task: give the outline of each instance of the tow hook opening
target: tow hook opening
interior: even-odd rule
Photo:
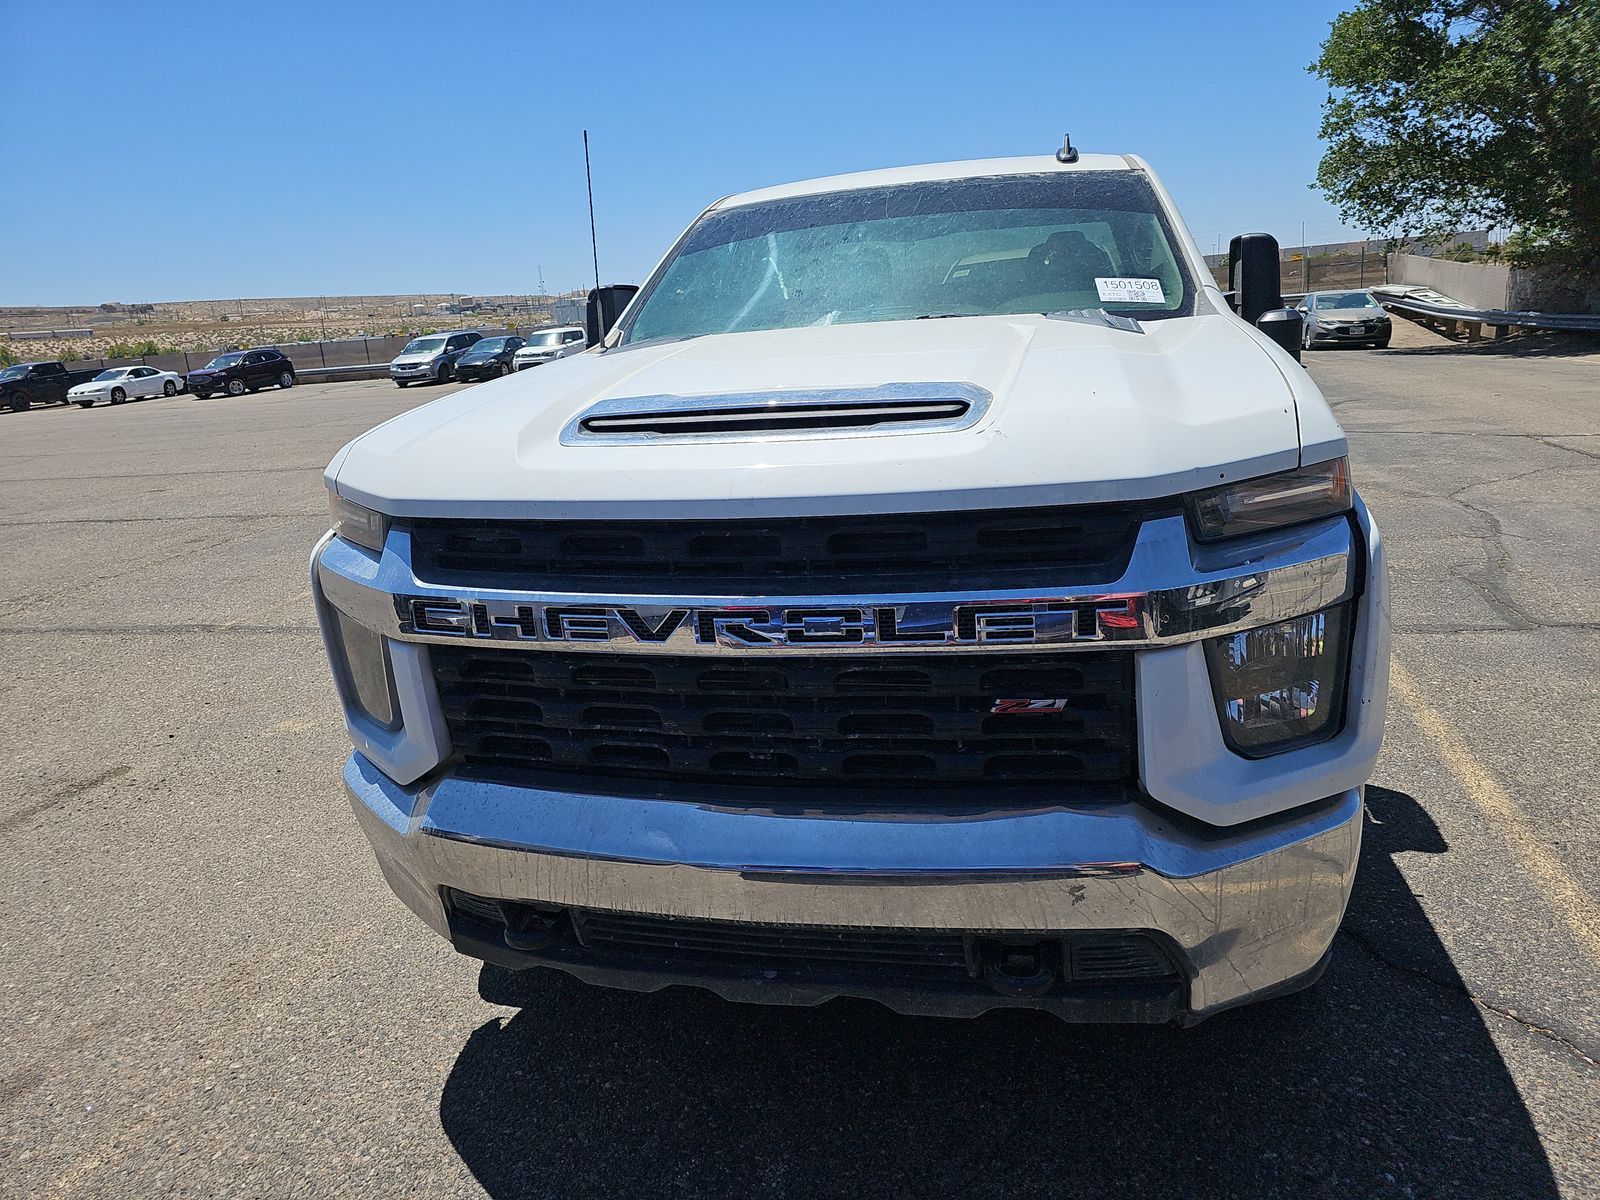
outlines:
[[[982,978],[990,988],[1000,994],[1016,997],[1031,997],[1042,996],[1057,987],[1064,977],[1061,942],[1051,940],[1019,940],[986,938],[978,941],[978,954]]]

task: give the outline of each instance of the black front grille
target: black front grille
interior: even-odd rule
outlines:
[[[777,790],[799,786],[856,789],[1013,787],[1056,791],[1077,784],[1130,782],[1135,772],[1133,659],[1127,650],[1072,654],[943,654],[848,657],[717,658],[435,646],[429,649],[454,749],[464,772],[499,776],[530,772],[736,785]],[[1000,699],[1063,699],[1060,712],[998,715],[990,711]]]
[[[1139,929],[992,934],[959,931],[759,924],[574,908],[482,897],[447,888],[442,891],[454,934],[567,960],[602,960],[614,965],[667,967],[688,974],[744,971],[770,979],[857,980],[912,986],[964,985],[992,976],[1010,952],[1027,955],[1054,975],[1053,987],[1179,980],[1183,974],[1160,941]]]
[[[817,594],[833,591],[1022,586],[1117,580],[1126,568],[1141,520],[1165,510],[1159,505],[1121,504],[909,514],[726,520],[537,521],[422,520],[411,523],[413,565],[420,579],[438,583],[509,577],[530,589],[614,593],[690,586],[707,594]]]
[[[659,957],[673,961],[757,965],[769,968],[849,969],[878,968],[903,978],[924,975],[960,979],[968,974],[968,952],[960,933],[925,933],[880,929],[837,929],[814,927],[783,927],[617,913],[571,910],[579,940],[595,951]]]

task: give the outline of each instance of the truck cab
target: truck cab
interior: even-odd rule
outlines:
[[[889,169],[765,188],[717,201],[686,230],[594,349],[554,371],[520,372],[404,414],[344,446],[326,471],[334,527],[312,553],[312,590],[352,744],[343,786],[398,896],[453,946],[504,971],[557,969],[600,984],[646,989],[691,982],[732,1000],[800,1004],[864,995],[907,1013],[971,1015],[999,1006],[1036,1007],[1070,1020],[1184,1023],[1311,984],[1325,966],[1354,879],[1366,781],[1379,751],[1387,683],[1388,614],[1381,538],[1353,485],[1345,435],[1297,360],[1299,317],[1282,309],[1270,238],[1241,241],[1232,295],[1216,287],[1159,178],[1138,156],[1074,153]]]
[[[94,370],[71,372],[59,360],[16,364],[0,369],[0,408],[8,408],[14,411],[26,411],[35,403],[67,403],[69,389],[95,376]]]

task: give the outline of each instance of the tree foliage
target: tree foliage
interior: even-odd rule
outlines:
[[[1335,18],[1318,60],[1308,68],[1331,85],[1320,130],[1327,146],[1315,179],[1348,222],[1393,236],[1432,236],[1472,227],[1519,226],[1526,252],[1558,250],[1592,261],[1600,257],[1600,0],[1502,0],[1485,4],[1456,0],[1360,0],[1356,8]]]

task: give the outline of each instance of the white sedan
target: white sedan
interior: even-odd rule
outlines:
[[[143,365],[106,369],[89,381],[71,388],[68,393],[68,401],[85,408],[89,407],[98,399],[105,398],[112,404],[120,404],[129,399],[162,395],[172,397],[185,386],[183,377],[175,373]]]

